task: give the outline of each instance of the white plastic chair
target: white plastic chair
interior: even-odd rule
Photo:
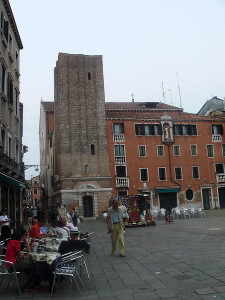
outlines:
[[[206,215],[203,208],[198,208],[197,211],[197,215],[201,217],[206,217]]]
[[[185,220],[187,217],[190,219],[190,214],[188,210],[188,209],[183,208],[182,210],[181,208],[181,213]]]

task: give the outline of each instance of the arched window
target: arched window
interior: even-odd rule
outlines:
[[[95,148],[94,144],[91,144],[91,155],[95,155]]]

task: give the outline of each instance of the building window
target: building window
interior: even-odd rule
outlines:
[[[1,65],[1,92],[4,93],[5,93],[5,73],[6,69],[4,65],[2,63]]]
[[[124,166],[116,166],[116,176],[119,177],[126,177],[126,167]]]
[[[207,145],[207,156],[210,158],[214,157],[214,149],[213,145]]]
[[[216,162],[215,167],[216,174],[224,174],[224,164],[222,163],[217,163]]]
[[[139,136],[139,135],[143,136],[154,135],[162,135],[162,128],[161,124],[135,124],[135,134]]]
[[[35,179],[34,184],[37,185],[37,181]]]
[[[222,155],[225,156],[225,144],[222,144]]]
[[[122,123],[113,123],[113,133],[116,134],[124,134],[124,124]]]
[[[4,17],[4,13],[2,11],[1,16],[1,35],[5,37],[6,41],[8,42],[8,21],[6,21]]]
[[[95,155],[95,148],[94,144],[91,144],[91,155]]]
[[[162,181],[166,181],[167,180],[166,177],[166,168],[162,167],[164,168],[159,168],[158,170],[159,176],[159,180]]]
[[[143,182],[147,182],[148,180],[148,169],[146,168],[141,168],[140,171],[140,181]]]
[[[139,145],[139,157],[146,157],[146,146],[144,145]]]
[[[37,194],[37,189],[34,189],[34,194]]]
[[[197,135],[197,127],[196,125],[188,124],[177,124],[175,125],[174,126],[174,135]]]
[[[160,156],[164,156],[164,146],[159,145],[158,147],[157,145],[157,155]]]
[[[16,157],[15,158],[16,162],[19,162],[19,148],[17,144],[16,147]]]
[[[15,89],[15,114],[18,115],[18,111],[19,99],[19,93],[17,89]]]
[[[180,156],[180,145],[174,145],[173,148],[174,152],[174,156]]]
[[[191,145],[191,155],[193,156],[197,156],[197,145]]]
[[[12,37],[10,33],[9,31],[9,38],[8,43],[9,41],[8,48],[9,53],[12,53],[13,52],[12,47],[13,47],[12,44]]]
[[[11,157],[12,155],[12,140],[10,136],[8,139],[8,156]]]
[[[88,80],[91,80],[91,74],[92,73],[88,72]]]
[[[199,179],[200,178],[199,173],[199,167],[197,166],[196,166],[192,167],[193,180],[194,179]]]
[[[182,168],[180,167],[175,167],[175,179],[178,180],[182,180],[183,179],[182,174]]]
[[[193,200],[194,196],[194,193],[192,189],[187,189],[186,192],[186,199],[190,201]]]
[[[9,102],[13,107],[13,83],[11,78],[8,74],[7,83],[7,97]]]
[[[124,157],[125,155],[124,145],[114,145],[115,157]]]
[[[17,69],[19,70],[19,54],[17,50],[16,53],[16,57],[15,55],[16,59],[15,64]]]
[[[223,135],[223,126],[221,125],[212,125],[212,134],[219,135]]]
[[[5,136],[5,131],[2,127],[1,130],[1,145],[4,150],[5,148],[5,141],[6,143]]]

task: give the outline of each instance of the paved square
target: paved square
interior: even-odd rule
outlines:
[[[65,300],[74,298],[86,300],[103,299],[147,299],[180,299],[184,300],[207,299],[225,299],[225,212],[209,212],[207,218],[198,218],[175,220],[174,224],[167,224],[163,221],[158,221],[156,226],[127,229],[125,235],[126,257],[110,256],[111,244],[110,237],[107,233],[106,223],[102,221],[87,221],[80,224],[81,232],[94,231],[93,241],[96,254],[86,255],[92,279],[87,279],[84,273],[82,276],[86,289],[81,297],[76,289],[67,280],[62,282],[52,298]],[[10,286],[3,294],[0,289],[0,299],[51,299],[45,281],[46,289],[35,294],[24,294],[20,298],[14,285]]]

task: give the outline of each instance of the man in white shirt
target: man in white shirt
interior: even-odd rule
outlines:
[[[4,209],[3,208],[2,213],[0,217],[0,224],[2,225],[1,232],[1,240],[4,240],[11,237],[10,222],[12,222],[8,217],[6,214],[6,210]]]
[[[70,235],[70,231],[68,227],[67,226],[66,220],[65,218],[61,218],[58,222],[58,227],[56,229],[57,234],[62,237],[69,237]]]

